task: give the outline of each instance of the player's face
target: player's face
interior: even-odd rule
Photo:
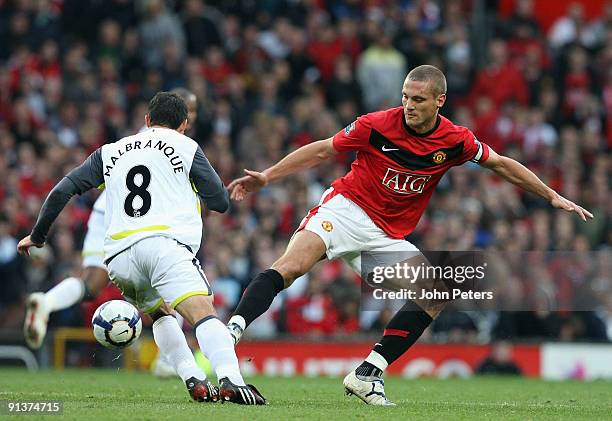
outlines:
[[[188,125],[186,131],[192,129],[194,125],[197,118],[197,102],[195,96],[186,101],[186,102],[188,110]]]
[[[444,103],[446,98],[446,94],[435,95],[432,90],[429,82],[406,80],[404,83],[402,93],[402,103],[406,122],[409,127],[418,132],[423,132],[427,131],[433,127],[437,116],[438,110]]]

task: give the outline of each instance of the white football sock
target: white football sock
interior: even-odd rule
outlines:
[[[233,384],[244,387],[245,383],[241,375],[237,357],[235,353],[233,341],[229,332],[226,327],[217,317],[212,317],[198,324],[195,331],[200,348],[209,361],[214,369],[218,379],[227,377]]]
[[[365,360],[367,362],[373,365],[378,368],[382,371],[384,372],[388,365],[388,363],[384,357],[377,352],[372,350],[368,356]]]
[[[155,341],[160,350],[161,355],[169,361],[183,381],[195,376],[198,380],[205,380],[206,376],[196,363],[192,353],[188,345],[183,332],[177,323],[175,318],[171,316],[163,316],[154,322],[152,328]]]
[[[162,352],[160,348],[160,350],[157,359],[158,361],[169,365],[174,367],[174,365],[172,359],[170,355]]]
[[[177,312],[175,312],[174,316],[180,328],[182,329],[184,324],[184,318]]]
[[[48,308],[49,312],[53,312],[67,308],[82,300],[85,292],[85,287],[84,283],[81,279],[74,277],[70,277],[65,279],[45,293],[45,301]]]
[[[243,332],[246,328],[246,322],[243,316],[237,315],[233,315],[228,322],[228,324],[235,323],[243,329]]]
[[[169,365],[173,365],[170,355],[160,352],[158,356],[158,360]],[[182,330],[183,322],[183,317],[177,312],[175,312],[174,316],[180,329]]]

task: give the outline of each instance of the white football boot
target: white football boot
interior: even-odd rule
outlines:
[[[164,379],[178,376],[178,375],[171,362],[169,361],[159,352],[157,358],[152,362],[151,370],[154,376]]]
[[[26,300],[26,315],[24,323],[24,335],[26,342],[30,348],[37,349],[41,346],[46,334],[49,315],[49,311],[46,304],[45,297],[45,293],[31,293]]]
[[[368,377],[369,380],[360,380],[353,369],[344,379],[343,384],[347,395],[355,395],[367,404],[381,406],[395,406],[395,404],[387,399],[384,390],[384,382],[382,378],[372,376]]]

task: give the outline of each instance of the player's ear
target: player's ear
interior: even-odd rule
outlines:
[[[182,123],[177,129],[178,132],[182,134],[184,134],[185,130],[187,129],[188,123],[188,119],[185,119]]]
[[[436,104],[437,102],[437,107],[440,108],[443,106],[446,100],[446,94],[441,94],[437,97]]]
[[[147,112],[147,114],[145,114],[145,121],[146,127],[151,127],[151,123],[150,116]]]

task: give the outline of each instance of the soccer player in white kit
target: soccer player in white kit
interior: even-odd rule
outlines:
[[[31,234],[20,241],[17,251],[28,256],[30,246],[43,247],[50,226],[72,196],[105,184],[106,198],[104,256],[111,280],[121,289],[125,298],[152,316],[154,338],[162,353],[169,355],[177,372],[186,385],[193,399],[201,401],[229,401],[242,404],[266,404],[265,398],[252,386],[245,384],[240,372],[232,338],[222,322],[216,318],[211,288],[195,254],[200,246],[202,227],[199,196],[210,210],[225,212],[230,204],[227,190],[195,141],[183,134],[188,123],[186,103],[176,93],[160,92],[151,100],[145,120],[149,130],[103,146],[90,155],[83,164],[66,175],[54,188],[45,201]],[[210,383],[195,362],[181,329],[172,315],[172,309],[176,310],[193,326],[201,350],[209,360],[219,379],[219,390]]]
[[[110,281],[104,261],[104,240],[106,228],[104,219],[106,196],[103,190],[95,202],[87,224],[87,232],[84,240],[82,252],[83,259],[82,263],[83,269],[82,277],[70,276],[59,283],[45,293],[37,292],[30,294],[26,301],[26,316],[24,322],[24,336],[27,343],[32,349],[39,349],[46,335],[49,313],[68,308],[81,301],[95,298]],[[171,91],[181,96],[187,105],[188,111],[188,125],[186,132],[193,126],[197,117],[197,100],[196,95],[184,88],[176,88]],[[176,375],[168,358],[160,353],[153,363],[153,374],[159,377],[168,377]],[[182,317],[177,312],[175,316],[180,327],[183,325]],[[149,130],[145,123],[140,131]]]

